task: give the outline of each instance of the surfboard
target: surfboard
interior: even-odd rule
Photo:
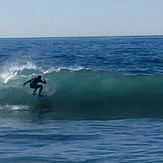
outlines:
[[[51,100],[53,97],[53,95],[44,95],[38,96],[37,94],[37,99],[40,100]]]
[[[40,95],[42,96],[36,96],[40,99],[47,99],[51,96],[45,95]]]

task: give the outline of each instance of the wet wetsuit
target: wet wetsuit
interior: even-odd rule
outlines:
[[[41,79],[41,76],[39,76],[37,77],[32,79],[24,83],[24,85],[25,85],[30,82],[30,88],[33,88],[34,89],[33,93],[34,95],[37,90],[39,87],[39,96],[41,96],[41,92],[43,88],[43,86],[37,83],[41,83],[46,84],[45,78],[43,82]]]

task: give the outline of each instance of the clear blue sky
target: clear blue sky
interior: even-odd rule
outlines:
[[[66,36],[92,36],[129,35],[163,35],[163,0],[0,0],[0,37],[32,37],[41,36],[45,37]]]

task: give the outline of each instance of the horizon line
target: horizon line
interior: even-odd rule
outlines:
[[[146,37],[159,36],[163,36],[163,34],[145,34],[143,35],[139,34],[135,34],[137,35],[91,35],[75,36],[26,36],[18,37],[20,36],[16,37],[0,37],[0,39],[30,39],[45,38],[83,38],[98,37]]]

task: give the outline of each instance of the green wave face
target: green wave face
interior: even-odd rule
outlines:
[[[17,110],[21,111],[26,110],[26,112],[30,113],[35,115],[35,111],[48,119],[101,119],[128,118],[133,117],[137,118],[144,117],[163,117],[163,99],[163,75],[153,76],[129,76],[119,75],[107,72],[103,72],[97,71],[97,72],[86,70],[78,71],[74,71],[64,70],[57,72],[42,73],[43,77],[47,80],[47,84],[45,85],[42,93],[47,96],[45,98],[41,98],[32,95],[32,91],[27,85],[24,89],[22,86],[24,82],[32,77],[32,74],[36,75],[37,74],[33,69],[33,73],[30,70],[31,76],[25,76],[26,72],[22,72],[14,78],[6,83],[1,83],[0,90],[0,100],[1,111],[12,110]]]

